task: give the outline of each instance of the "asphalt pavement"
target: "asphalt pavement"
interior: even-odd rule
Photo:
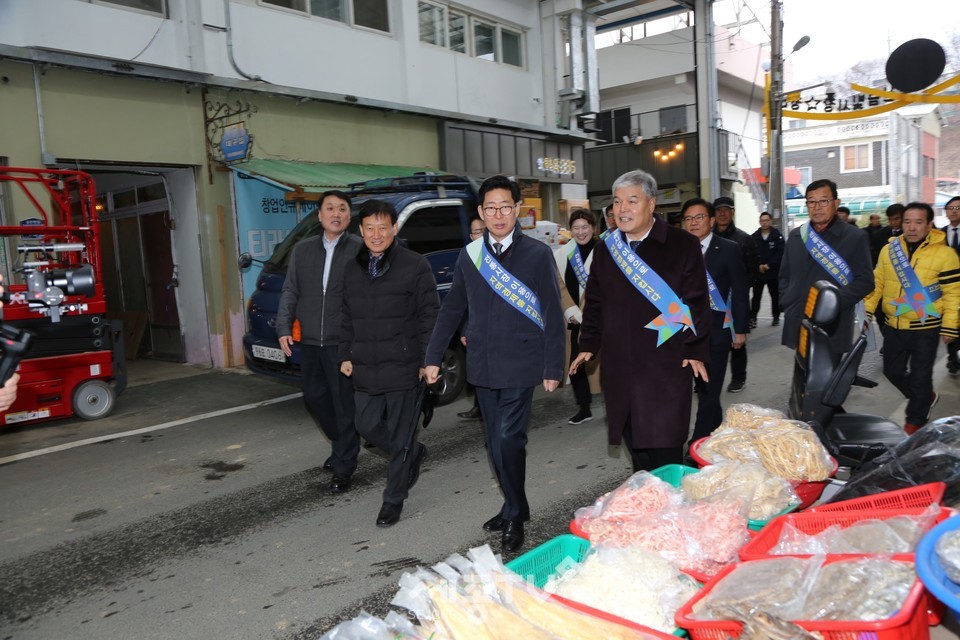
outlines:
[[[480,422],[459,420],[455,414],[471,406],[468,397],[438,409],[432,425],[421,434],[429,452],[420,481],[405,504],[401,521],[389,530],[374,527],[387,463],[374,451],[363,449],[352,489],[340,497],[328,493],[329,475],[320,468],[330,448],[306,414],[296,388],[239,371],[217,371],[157,363],[131,363],[131,386],[118,400],[114,414],[97,422],[70,420],[0,431],[0,638],[319,638],[325,630],[362,609],[384,615],[402,572],[487,543],[499,552],[498,535],[483,533],[479,524],[498,511],[501,500],[485,456]],[[627,457],[606,445],[602,402],[594,401],[594,420],[574,427],[566,421],[576,411],[569,388],[553,394],[536,393],[528,456],[528,490],[533,512],[523,552],[565,531],[574,511],[622,482],[630,473]],[[762,318],[760,328],[751,335],[749,377],[744,392],[724,395],[724,403],[740,401],[785,409],[792,366],[791,353],[779,346],[779,331]],[[892,387],[883,380],[876,389],[854,389],[847,409],[897,417],[905,404]],[[942,397],[935,416],[960,414],[960,379],[947,377],[940,357],[935,381]],[[861,373],[879,380],[879,360],[875,353],[867,355]],[[944,626],[933,629],[933,638],[958,638]]]

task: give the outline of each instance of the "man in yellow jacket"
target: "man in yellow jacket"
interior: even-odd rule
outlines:
[[[907,205],[903,216],[902,235],[894,237],[881,250],[875,272],[875,289],[865,300],[866,309],[875,309],[882,299],[886,323],[881,328],[883,336],[883,373],[908,400],[904,429],[910,435],[926,423],[938,397],[932,386],[932,373],[939,341],[948,344],[958,337],[958,306],[960,302],[960,261],[956,252],[944,243],[944,233],[933,227],[934,210],[927,203],[915,202]]]

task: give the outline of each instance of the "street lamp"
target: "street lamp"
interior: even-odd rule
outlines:
[[[782,122],[783,80],[783,64],[786,58],[783,57],[782,36],[783,27],[782,18],[782,0],[774,0],[771,4],[771,63],[770,90],[768,100],[768,109],[770,116],[770,125],[768,131],[770,146],[770,162],[768,196],[768,206],[773,219],[778,220],[785,238],[789,232],[788,213],[785,208],[784,195]],[[787,57],[810,43],[810,37],[805,35],[798,40]]]

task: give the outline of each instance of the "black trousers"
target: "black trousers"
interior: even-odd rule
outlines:
[[[732,349],[729,342],[721,344],[711,344],[710,361],[708,372],[709,382],[705,383],[698,379],[695,385],[698,399],[698,405],[694,430],[691,442],[710,435],[723,421],[723,411],[720,399],[723,388],[728,354]]]
[[[933,394],[932,373],[940,338],[939,329],[898,330],[884,324],[882,328],[883,342],[883,369],[885,377],[908,399],[906,411],[906,422],[917,427],[923,426],[927,421]]]
[[[634,473],[641,470],[651,471],[669,464],[681,464],[683,460],[683,446],[664,448],[634,448],[629,444],[632,442],[631,429],[632,420],[628,415],[626,426],[623,433],[623,442],[630,452],[632,467]]]
[[[322,346],[300,344],[301,364],[301,382],[304,400],[308,411],[319,428],[331,442],[331,465],[334,473],[350,475],[355,471],[360,447],[360,438],[354,425],[354,394],[351,380],[340,373],[336,346]]]
[[[779,318],[780,314],[779,303],[779,292],[778,281],[775,279],[765,281],[759,280],[754,284],[752,289],[751,312],[751,318],[756,320],[761,306],[762,298],[762,293],[765,286],[769,290],[771,301],[773,318]]]
[[[411,464],[418,445],[415,432],[420,418],[414,413],[417,389],[413,389],[370,395],[360,391],[355,391],[356,415],[356,429],[362,437],[389,456],[386,487],[383,492],[383,503],[402,504],[408,494],[408,486]]]
[[[489,461],[495,472],[504,500],[500,515],[504,520],[523,522],[530,519],[530,512],[525,490],[525,468],[529,421],[534,387],[494,389],[477,386],[476,391],[482,415]]]
[[[579,407],[584,410],[589,410],[591,405],[591,396],[590,385],[586,366],[580,366],[576,373],[570,376],[571,384],[576,402]],[[579,325],[570,325],[571,357],[571,363],[579,354]]]
[[[960,340],[955,340],[947,344],[948,362],[960,365],[960,358],[958,358],[958,351],[960,351]]]
[[[730,358],[730,367],[732,380],[746,381],[747,375],[747,347],[745,343],[740,349],[731,349]]]

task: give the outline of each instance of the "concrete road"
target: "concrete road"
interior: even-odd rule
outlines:
[[[481,531],[480,524],[499,510],[501,500],[486,459],[479,422],[461,421],[454,415],[470,406],[466,398],[439,410],[422,439],[430,449],[421,480],[406,503],[401,521],[389,530],[374,527],[386,465],[378,454],[364,449],[353,488],[342,497],[328,494],[329,475],[320,469],[329,449],[290,386],[245,374],[157,365],[138,372],[142,363],[133,363],[136,383],[119,399],[115,414],[99,422],[67,421],[0,432],[0,638],[318,638],[329,627],[362,609],[385,614],[401,572],[489,542],[498,552],[498,537]],[[573,511],[623,481],[630,473],[627,458],[606,446],[602,403],[595,403],[595,420],[575,427],[565,421],[575,412],[570,390],[536,395],[528,458],[528,490],[533,512],[524,551],[565,531]],[[751,336],[749,380],[745,391],[724,399],[786,407],[792,355],[779,346],[779,332],[761,319],[761,328]],[[847,408],[895,416],[904,403],[885,381],[876,390],[855,389]],[[935,415],[960,414],[958,379],[946,378],[940,362],[937,385],[943,396]],[[870,355],[861,372],[878,378],[876,357]],[[957,638],[945,627],[937,627],[934,638]]]

